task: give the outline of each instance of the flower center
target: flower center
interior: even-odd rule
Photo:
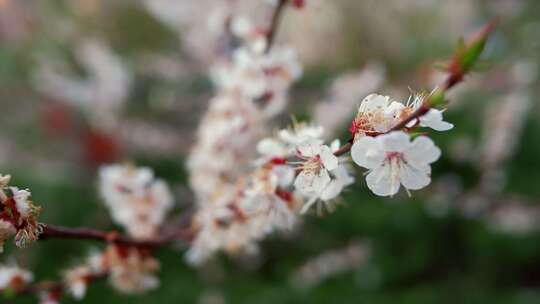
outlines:
[[[403,153],[394,151],[390,151],[392,152],[386,152],[386,161],[390,162],[395,161],[404,161],[404,157]]]
[[[309,173],[318,174],[320,171],[323,165],[321,160],[320,155],[316,155],[316,156],[311,158],[304,163],[302,165],[302,170]]]

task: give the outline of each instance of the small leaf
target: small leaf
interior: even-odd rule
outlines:
[[[461,69],[462,73],[465,74],[470,71],[480,56],[485,46],[486,41],[485,39],[481,39],[472,43],[459,58],[459,62]]]
[[[430,105],[433,107],[444,105],[446,105],[447,101],[445,98],[445,92],[442,90],[437,90],[430,96],[429,100],[428,100]]]

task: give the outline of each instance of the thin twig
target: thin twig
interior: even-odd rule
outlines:
[[[93,240],[135,247],[146,247],[151,248],[163,246],[174,242],[183,241],[189,242],[192,238],[193,234],[190,229],[182,228],[170,232],[164,235],[151,240],[138,240],[120,235],[115,232],[106,232],[90,228],[71,228],[45,224],[43,230],[43,232],[40,236],[40,240],[52,239],[54,238],[65,239]]]
[[[269,28],[267,34],[267,44],[264,53],[268,53],[271,49],[272,45],[274,44],[275,38],[280,22],[281,17],[288,0],[279,0],[279,2],[277,3],[272,15]]]

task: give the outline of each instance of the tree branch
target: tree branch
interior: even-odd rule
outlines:
[[[268,53],[271,49],[272,45],[274,44],[275,38],[282,14],[286,5],[288,0],[279,0],[279,2],[277,3],[272,15],[269,28],[267,34],[267,44],[264,53]]]
[[[153,248],[163,246],[175,242],[182,241],[189,242],[193,237],[193,233],[191,229],[187,228],[179,228],[169,232],[157,238],[150,240],[138,240],[120,235],[116,232],[106,232],[90,228],[71,228],[45,224],[43,229],[43,233],[40,236],[40,240],[53,239],[55,238],[64,239],[92,240],[118,244],[133,247],[144,247]]]

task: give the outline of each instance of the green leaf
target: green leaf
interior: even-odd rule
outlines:
[[[465,74],[471,70],[480,56],[485,47],[486,41],[485,37],[483,37],[477,41],[474,41],[463,53],[459,58],[459,62],[461,69],[462,73]]]
[[[445,92],[442,90],[437,90],[430,96],[429,101],[430,105],[433,107],[444,105],[448,102],[447,101],[445,98]]]

